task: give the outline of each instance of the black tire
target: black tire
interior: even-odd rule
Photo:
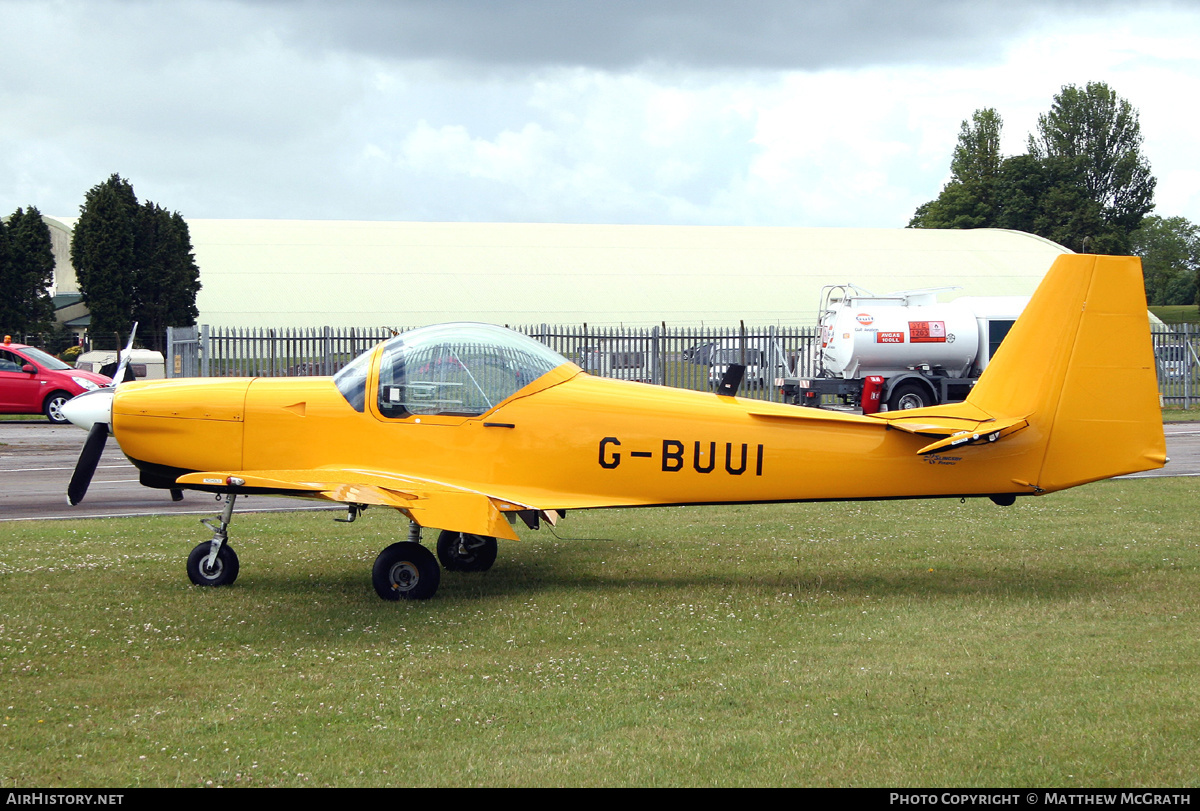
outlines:
[[[497,542],[494,537],[447,531],[442,531],[439,536],[436,547],[438,559],[447,571],[479,572],[489,570],[493,565],[497,556]]]
[[[231,585],[237,578],[240,566],[237,554],[228,544],[223,544],[218,552],[214,567],[209,569],[203,565],[211,550],[211,542],[202,542],[193,549],[188,558],[187,565],[188,576],[192,583],[197,585],[214,587]]]
[[[418,600],[428,599],[434,596],[440,582],[440,568],[434,555],[420,544],[413,542],[398,542],[384,549],[377,558],[373,567],[372,577],[373,585],[378,595],[384,600],[397,601],[401,599]]]
[[[908,382],[897,386],[892,392],[888,400],[888,411],[893,411],[927,407],[934,404],[929,390],[921,384],[916,382]]]
[[[49,422],[58,425],[67,424],[68,420],[62,416],[61,411],[62,406],[72,397],[69,393],[61,391],[56,391],[46,398],[43,405],[43,412]]]

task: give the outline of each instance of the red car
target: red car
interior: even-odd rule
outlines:
[[[58,359],[39,349],[6,341],[0,344],[0,414],[44,414],[52,423],[61,424],[67,422],[60,413],[63,403],[84,391],[98,389],[111,384],[110,377],[75,369]]]

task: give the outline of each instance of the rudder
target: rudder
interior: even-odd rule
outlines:
[[[1161,467],[1167,461],[1140,261],[1135,257],[1062,255],[1055,262],[966,402],[996,417],[1023,417],[1044,442],[1044,454],[1036,482],[1030,483],[1043,491],[1056,490],[1092,481]]]

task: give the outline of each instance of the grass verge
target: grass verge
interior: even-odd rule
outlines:
[[[1189,409],[1186,409],[1180,406],[1163,406],[1162,411],[1163,423],[1189,422],[1200,421],[1200,406],[1196,406]]]
[[[1194,305],[1169,305],[1149,307],[1150,312],[1167,324],[1200,323],[1200,310]]]
[[[0,532],[0,786],[457,785],[1194,786],[1200,723],[1200,557],[1195,506],[1200,484],[1191,479],[1147,479],[1102,483],[1001,508],[981,500],[617,510],[572,514],[554,536],[543,530],[502,546],[497,566],[485,575],[445,574],[437,599],[392,605],[376,599],[368,578],[373,556],[405,530],[395,516],[376,509],[351,526],[314,514],[239,516],[232,530],[243,573],[231,589],[190,587],[182,563],[202,528],[184,518],[5,524]]]

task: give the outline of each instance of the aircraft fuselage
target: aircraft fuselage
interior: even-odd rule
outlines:
[[[629,505],[789,501],[1034,492],[1013,480],[1036,481],[1038,436],[1032,430],[984,453],[975,448],[923,456],[916,453],[929,440],[891,429],[874,419],[593,377],[567,364],[481,416],[409,416],[401,420],[382,416],[370,401],[361,413],[351,406],[328,378],[189,380],[122,387],[114,403],[114,433],[124,452],[142,469],[191,472],[208,470],[353,469],[419,472],[422,479],[444,482],[517,501],[559,509]]]

